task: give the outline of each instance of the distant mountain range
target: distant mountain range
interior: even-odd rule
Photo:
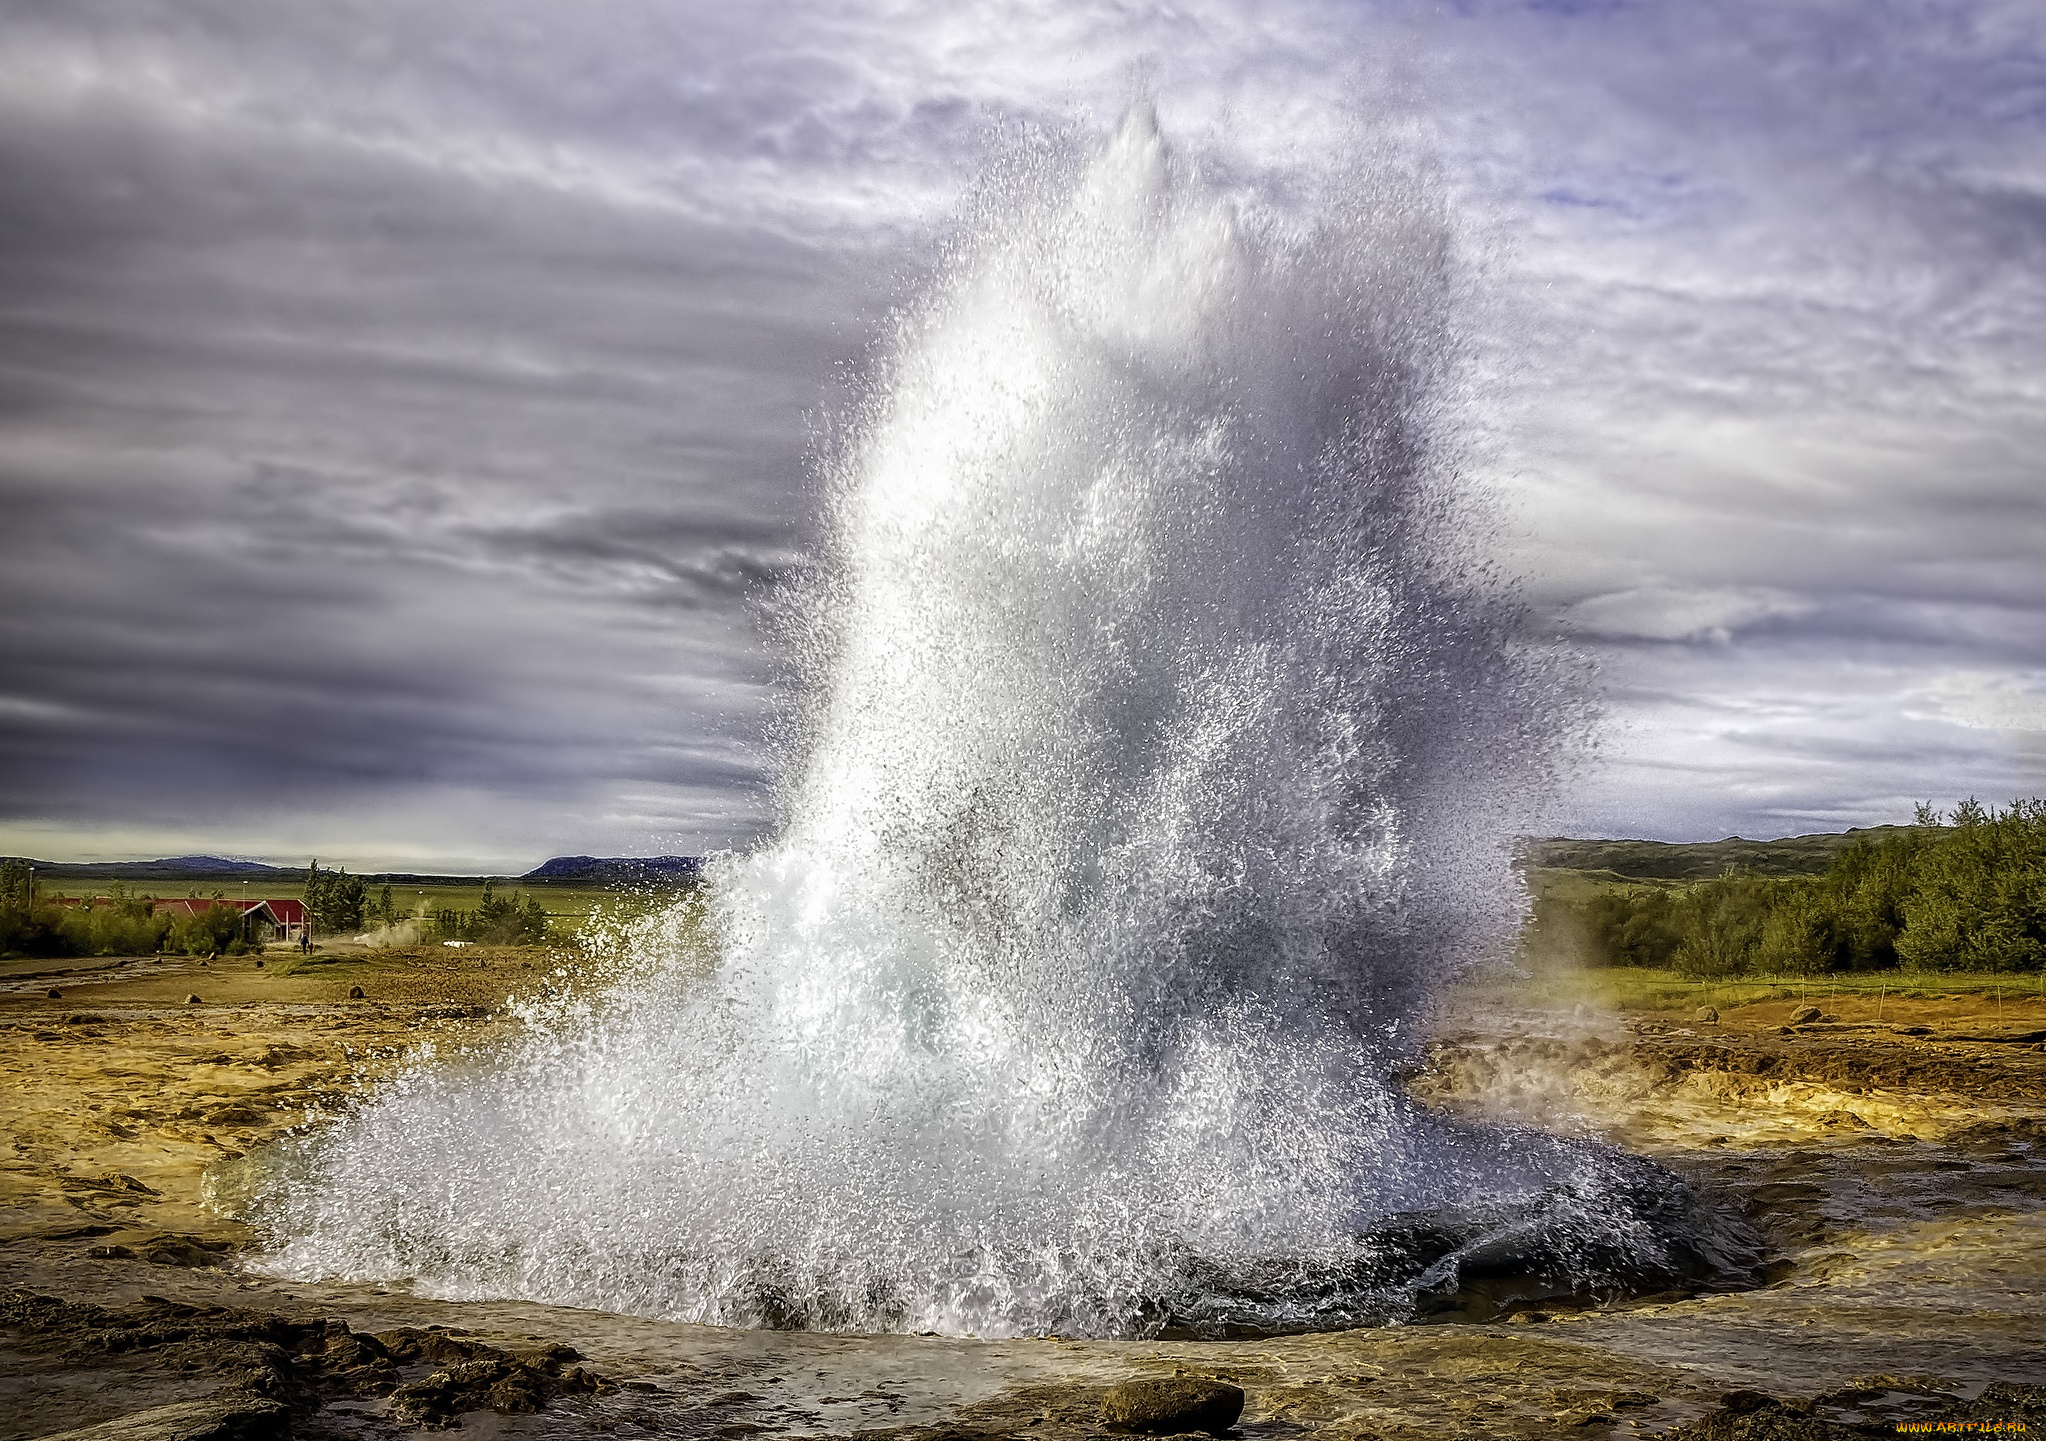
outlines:
[[[304,882],[305,869],[216,856],[189,855],[146,861],[95,863],[57,863],[29,858],[0,858],[27,863],[42,877],[54,881],[79,880],[189,882],[204,880],[243,879],[296,888]],[[701,872],[701,858],[685,856],[637,857],[565,856],[553,858],[517,879],[527,883],[576,883],[601,886],[667,886],[694,880]],[[361,878],[368,883],[476,883],[485,877],[403,873],[365,873]]]
[[[1878,839],[1905,827],[1876,827],[1763,841],[1738,838],[1699,843],[1554,838],[1528,843],[1527,860],[1536,867],[1585,871],[1609,871],[1620,877],[1695,880],[1718,876],[1731,866],[1766,875],[1821,874],[1840,850],[1861,839]],[[304,869],[215,856],[189,855],[134,862],[65,864],[29,859],[39,874],[54,880],[184,881],[233,878],[293,885],[303,883]],[[668,886],[696,880],[702,873],[701,856],[600,857],[556,856],[517,878],[520,882],[617,886]],[[363,874],[365,882],[476,883],[484,877],[394,873]]]
[[[235,876],[251,879],[300,878],[302,870],[231,858],[191,855],[146,861],[107,863],[55,863],[27,858],[5,858],[25,861],[40,873],[54,877],[84,879],[154,880],[179,880]]]
[[[693,856],[619,857],[564,856],[551,859],[518,879],[525,881],[579,882],[602,885],[672,884],[697,878],[701,874],[702,858]]]
[[[1589,872],[1607,872],[1626,879],[1707,880],[1735,868],[1767,876],[1817,875],[1825,872],[1839,852],[1861,840],[1875,841],[1913,828],[1898,826],[1880,826],[1762,841],[1733,837],[1711,842],[1673,843],[1639,840],[1550,839],[1531,843],[1527,851],[1530,863],[1538,867]]]

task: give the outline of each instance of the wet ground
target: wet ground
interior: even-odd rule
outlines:
[[[511,1025],[506,1002],[563,980],[519,953],[332,957],[288,975],[245,959],[0,966],[0,1441],[93,1426],[98,1437],[402,1436],[458,1425],[463,1436],[917,1437],[1095,1436],[1108,1388],[1136,1377],[1212,1376],[1246,1392],[1239,1434],[1259,1438],[1690,1436],[1739,1438],[1895,1435],[1899,1424],[2046,1429],[2046,1272],[2046,1003],[2001,1001],[1842,1001],[1793,1027],[1787,1000],[1729,1010],[1711,1022],[1659,1013],[1522,1012],[1494,997],[1454,1001],[1415,1092],[1445,1109],[1609,1138],[1672,1166],[1757,1225],[1771,1246],[1764,1285],[1746,1292],[1515,1313],[1496,1324],[1436,1324],[1237,1342],[978,1341],[728,1331],[514,1303],[446,1304],[360,1286],[277,1284],[236,1270],[246,1232],[207,1205],[207,1185],[291,1126],[306,1124],[422,1047],[459,1048]]]

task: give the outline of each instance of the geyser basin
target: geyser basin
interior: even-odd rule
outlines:
[[[739,1325],[1102,1335],[1299,1328],[1407,1318],[1456,1296],[1668,1286],[1740,1264],[1739,1243],[1647,1163],[1529,1133],[1456,1127],[1418,1109],[1389,1081],[1441,976],[1511,930],[1520,895],[1502,850],[1545,763],[1552,698],[1513,641],[1514,610],[1474,578],[1483,555],[1451,476],[1444,359],[1452,352],[1445,226],[1423,186],[1380,175],[1303,207],[1204,183],[1172,160],[1143,111],[1089,156],[1035,156],[993,189],[933,293],[906,318],[834,475],[836,555],[803,641],[816,692],[779,839],[712,875],[716,973],[695,977],[653,925],[634,942],[635,974],[591,1005],[537,1017],[522,1042],[469,1069],[418,1073],[290,1156],[260,1205],[275,1273],[405,1281],[444,1297],[508,1296]]]

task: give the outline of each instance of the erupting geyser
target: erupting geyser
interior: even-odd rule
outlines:
[[[1486,1284],[1529,1293],[1675,1281],[1737,1262],[1737,1248],[1664,1172],[1607,1151],[1534,1134],[1458,1126],[1421,1112],[1389,1079],[1439,978],[1511,931],[1520,896],[1503,848],[1544,761],[1543,689],[1512,646],[1512,611],[1479,582],[1443,446],[1442,359],[1449,349],[1443,224],[1416,185],[1369,185],[1311,216],[1206,183],[1175,164],[1143,111],[1089,157],[1019,166],[901,332],[834,473],[836,566],[806,636],[819,683],[779,839],[716,870],[710,900],[721,958],[708,978],[642,937],[635,971],[595,1003],[537,1017],[522,1041],[473,1065],[422,1069],[282,1159],[258,1206],[276,1273],[404,1281],[443,1297],[512,1296],[718,1323],[1009,1334],[1226,1333],[1399,1319]]]

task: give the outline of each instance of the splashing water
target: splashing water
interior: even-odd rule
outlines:
[[[1502,849],[1543,762],[1542,687],[1512,646],[1512,611],[1481,583],[1442,443],[1450,284],[1444,223],[1420,186],[1379,182],[1305,223],[1275,202],[1204,183],[1175,162],[1142,110],[1087,157],[1022,165],[902,331],[835,475],[837,574],[804,639],[822,680],[779,840],[716,871],[709,898],[721,958],[707,977],[649,929],[630,977],[591,1003],[535,1016],[520,1042],[465,1067],[422,1068],[286,1158],[258,1209],[277,1274],[403,1281],[443,1297],[511,1296],[726,1324],[1017,1334],[1218,1334],[1399,1319],[1501,1276],[1568,1291],[1705,1274],[1740,1258],[1670,1177],[1641,1162],[1532,1133],[1460,1127],[1419,1110],[1390,1079],[1438,982],[1515,923],[1520,894]]]

